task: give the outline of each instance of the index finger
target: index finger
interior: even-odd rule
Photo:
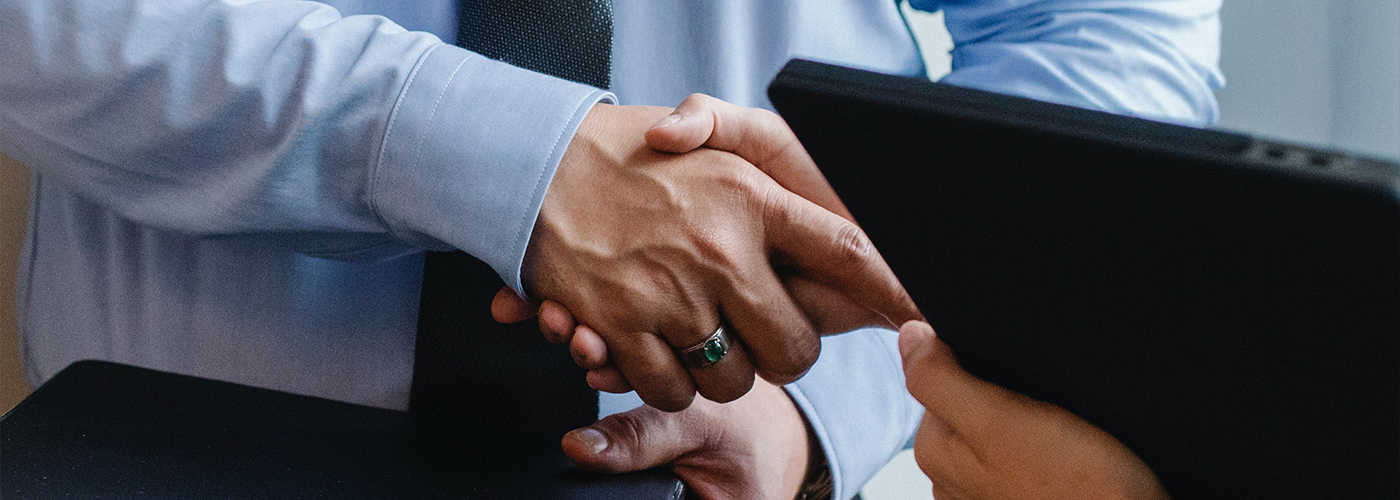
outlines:
[[[763,213],[767,243],[782,263],[792,265],[800,274],[831,288],[883,316],[894,329],[907,320],[924,319],[912,299],[862,229],[853,222],[824,209],[792,193],[777,189],[770,197]]]

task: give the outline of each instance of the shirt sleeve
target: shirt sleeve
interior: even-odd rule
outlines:
[[[921,10],[942,10],[954,45],[951,71],[942,82],[1052,102],[1196,126],[1212,125],[1218,118],[1218,107],[1213,92],[1225,82],[1218,68],[1221,0],[911,0],[911,6]]]
[[[880,329],[866,329],[835,336],[823,337],[822,354],[809,372],[796,382],[784,388],[807,418],[827,457],[834,481],[834,499],[844,500],[855,496],[865,484],[899,452],[910,446],[925,410],[907,391],[897,344],[897,332]]]
[[[0,124],[0,148],[44,176],[132,221],[168,231],[207,236],[267,235],[266,241],[312,255],[343,259],[376,259],[423,249],[463,249],[492,265],[519,292],[519,268],[538,210],[563,150],[592,104],[612,97],[603,91],[512,67],[443,43],[432,34],[407,31],[380,16],[345,16],[322,3],[286,0],[2,0],[0,8]]]

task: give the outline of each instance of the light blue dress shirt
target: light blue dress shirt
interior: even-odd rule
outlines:
[[[613,94],[510,67],[442,42],[455,36],[454,0],[334,0],[324,3],[284,0],[0,0],[0,148],[33,168],[31,212],[17,295],[27,373],[37,385],[76,359],[103,359],[388,408],[407,406],[423,249],[462,248],[488,262],[518,290],[521,258],[557,161],[588,108]],[[913,2],[918,9],[943,10],[955,45],[950,83],[1177,122],[1207,124],[1216,118],[1219,0],[965,0]],[[613,92],[624,104],[674,105],[691,92],[705,92],[743,105],[766,106],[765,86],[787,58],[802,57],[905,75],[923,75],[923,64],[895,2],[875,0],[615,0]],[[839,498],[848,498],[912,437],[923,411],[905,392],[893,332],[868,330],[826,339],[818,365],[788,390],[812,424],[831,462]],[[626,409],[629,399],[604,397],[604,412]]]

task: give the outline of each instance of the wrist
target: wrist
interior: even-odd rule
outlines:
[[[831,500],[834,493],[834,480],[830,469],[829,462],[818,437],[806,417],[799,409],[806,432],[807,452],[806,470],[795,497],[796,500]]]
[[[397,240],[425,250],[462,250],[490,264],[513,289],[520,290],[519,273],[530,232],[565,145],[595,103],[614,100],[612,94],[472,55],[461,48],[444,45],[427,51],[402,90],[389,117],[367,186],[370,209]]]

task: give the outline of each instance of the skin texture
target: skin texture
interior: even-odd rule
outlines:
[[[927,323],[912,320],[901,327],[900,344],[909,390],[927,409],[915,445],[917,462],[933,482],[933,494],[940,499],[1168,499],[1149,467],[1116,439],[1063,409],[1009,391],[967,374]],[[757,389],[734,404],[717,406],[707,400],[673,416],[645,407],[590,427],[617,441],[600,454],[592,454],[594,439],[580,430],[566,435],[563,445],[570,457],[586,466],[609,471],[633,470],[669,462],[705,498],[792,498],[789,481],[803,470],[794,444],[805,439],[796,435],[791,401],[778,389],[759,379]],[[793,138],[781,121],[760,111],[746,110],[697,94],[646,133],[648,145],[659,150],[683,152],[704,146],[735,152],[764,170],[775,181],[849,220],[849,215]],[[576,363],[589,370],[588,382],[599,390],[622,393],[632,388],[626,377],[610,362],[608,342],[559,303],[528,304],[504,288],[493,304],[493,312],[500,320],[521,321],[538,313],[542,332],[553,342],[569,342]],[[835,333],[878,323],[884,318],[834,289],[801,277],[780,276],[789,294],[818,331]],[[690,418],[719,423],[730,439],[712,439],[716,431],[705,424],[675,425]],[[750,463],[743,459],[761,455],[759,449],[783,449],[791,451]],[[754,422],[771,422],[781,432],[748,433]],[[697,455],[720,458],[695,461]],[[783,464],[776,470],[763,465]],[[664,433],[667,439],[649,438]]]
[[[927,409],[915,442],[915,457],[922,471],[932,480],[934,497],[943,500],[1119,499],[1152,500],[1169,498],[1150,469],[1126,447],[1110,435],[1061,408],[1023,396],[977,378],[963,370],[947,347],[926,322],[912,321],[901,326],[899,343],[909,390]]]
[[[795,497],[805,474],[808,448],[805,425],[799,412],[783,390],[759,378],[751,391],[740,399],[724,404],[701,399],[682,412],[668,413],[646,406],[608,417],[595,424],[566,434],[561,443],[566,455],[582,467],[607,472],[627,472],[668,465],[700,497],[711,500],[743,499],[772,500],[789,500]]]
[[[531,295],[547,299],[567,312],[542,311],[541,322],[552,341],[571,341],[573,323],[587,324],[608,345],[614,368],[649,405],[665,411],[682,411],[698,393],[712,401],[729,402],[748,392],[756,374],[780,384],[794,380],[808,370],[820,351],[819,334],[831,326],[824,316],[813,319],[797,303],[814,295],[830,301],[833,297],[864,313],[859,323],[881,318],[884,324],[919,317],[917,309],[862,231],[848,219],[793,192],[740,155],[706,147],[675,155],[648,147],[651,126],[672,113],[664,108],[599,105],[588,114],[565,154],[546,198],[525,261],[525,281]],[[722,321],[738,340],[721,363],[692,370],[681,363],[674,351],[704,341]],[[497,304],[492,309],[509,313],[533,309],[526,304]],[[752,140],[734,144],[739,151]],[[768,151],[749,148],[754,155]]]
[[[631,471],[669,464],[693,490],[708,499],[745,498],[786,500],[794,497],[805,474],[810,443],[800,413],[785,392],[762,378],[752,379],[754,389],[738,400],[721,405],[704,398],[679,413],[669,414],[648,406],[611,417],[567,435],[561,444],[569,457],[584,467],[613,472]],[[703,148],[727,151],[760,169],[772,182],[848,222],[851,217],[784,122],[771,112],[740,107],[696,93],[644,133],[645,145],[657,152],[680,154]],[[634,389],[610,358],[608,341],[589,326],[581,325],[571,310],[553,299],[531,304],[504,287],[492,303],[492,313],[499,322],[519,322],[538,315],[541,331],[552,342],[569,343],[576,362],[588,369],[588,381],[595,389],[625,393]],[[836,288],[781,264],[774,274],[817,334],[833,334],[873,325],[893,326],[894,317],[920,317],[901,289],[895,291],[897,307],[881,312],[878,301],[859,302],[846,294],[851,288]],[[593,453],[596,435],[602,435],[609,444],[601,453]]]
[[[716,366],[690,372],[702,395],[714,401],[729,401],[746,389],[746,365],[756,365],[757,372],[770,380],[789,381],[795,378],[765,370],[766,352],[780,345],[794,345],[806,350],[796,356],[816,355],[807,342],[819,335],[840,333],[868,326],[895,327],[899,322],[922,317],[873,247],[863,251],[856,269],[837,271],[853,258],[843,255],[841,232],[857,227],[846,209],[784,121],[769,111],[738,106],[701,94],[693,94],[667,115],[662,108],[637,108],[638,114],[661,118],[644,131],[644,156],[676,159],[727,152],[716,158],[744,163],[729,165],[710,164],[710,169],[737,168],[738,173],[810,214],[811,220],[833,232],[794,242],[795,246],[813,243],[819,247],[800,248],[798,253],[769,252],[769,261],[749,261],[743,265],[767,293],[749,298],[758,314],[742,315],[720,305],[732,333],[737,333],[744,342]],[[689,387],[679,373],[682,365],[662,359],[663,344],[647,337],[659,337],[674,346],[694,345],[714,330],[702,327],[683,339],[642,329],[619,342],[608,330],[617,328],[583,320],[590,327],[574,342],[579,317],[561,301],[545,300],[538,304],[527,303],[503,287],[493,303],[493,313],[500,322],[518,322],[538,314],[542,333],[552,342],[573,344],[575,360],[590,370],[589,379],[598,389],[625,392],[636,389],[648,403],[667,410],[673,407],[669,402],[683,400]],[[705,324],[718,324],[718,316],[704,308],[704,291],[691,288],[688,307],[670,315],[678,324],[691,313]],[[597,266],[615,274],[594,278],[615,280],[604,290],[579,294],[594,297],[625,293],[629,280],[646,273],[616,274],[615,267]],[[633,369],[646,384],[636,388],[624,374],[627,366],[641,364],[651,370]],[[611,348],[613,361],[595,363],[605,341]],[[737,239],[728,239],[729,254],[744,255]],[[611,180],[601,176],[592,178],[602,190]],[[639,355],[653,355],[656,359],[633,361]],[[809,224],[790,217],[781,223]],[[581,132],[575,143],[592,139]],[[666,399],[648,398],[648,394],[662,394]],[[802,358],[801,363],[803,372],[811,364]],[[710,236],[727,232],[711,228]],[[855,280],[843,280],[837,275],[855,276]],[[602,311],[578,314],[606,316]],[[541,237],[541,242],[554,243],[553,238]],[[742,347],[758,351],[751,357]],[[693,201],[690,210],[705,204]],[[860,233],[861,247],[869,245]],[[632,325],[646,322],[633,317]],[[820,245],[836,245],[823,251]]]

